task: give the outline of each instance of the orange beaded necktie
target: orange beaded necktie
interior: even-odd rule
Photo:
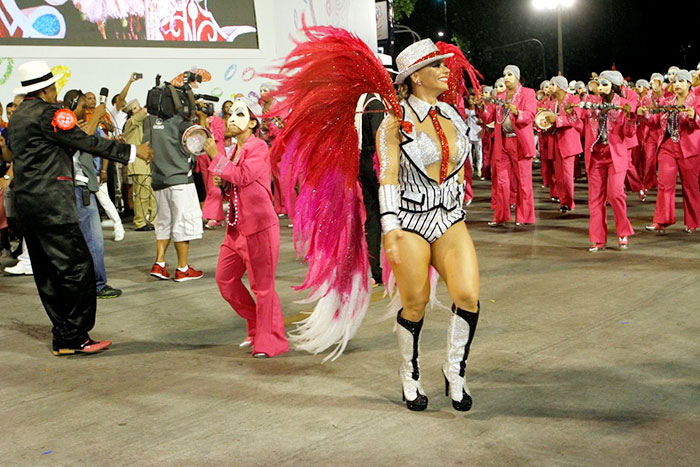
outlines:
[[[442,158],[440,170],[440,176],[439,183],[442,184],[447,177],[448,173],[449,151],[449,145],[444,132],[438,120],[436,108],[434,107],[430,109],[429,113],[440,142],[442,154]]]

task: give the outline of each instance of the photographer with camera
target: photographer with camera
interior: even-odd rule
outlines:
[[[33,61],[21,65],[18,70],[22,85],[14,90],[15,94],[28,94],[14,114],[9,127],[9,135],[12,143],[15,183],[15,203],[31,258],[34,277],[41,300],[53,324],[53,354],[57,356],[79,353],[95,353],[106,349],[112,342],[92,340],[88,333],[94,326],[96,310],[96,283],[92,258],[79,226],[73,179],[73,152],[78,150],[123,163],[131,162],[137,157],[149,162],[154,156],[147,144],[136,146],[112,141],[87,134],[77,126],[77,118],[73,112],[56,104],[57,93],[55,83],[62,75],[55,76],[45,61]]]
[[[160,86],[160,76],[156,76],[156,86],[149,91],[147,102],[148,115],[143,124],[143,142],[150,142],[158,161],[152,165],[152,183],[157,205],[157,212],[154,223],[156,235],[156,259],[151,269],[150,275],[168,281],[170,277],[165,260],[167,249],[171,241],[175,244],[178,264],[174,279],[177,283],[202,278],[203,272],[188,265],[189,241],[202,238],[203,231],[201,218],[202,214],[194,181],[193,173],[196,165],[196,155],[185,147],[185,132],[193,127],[198,120],[196,100],[198,96],[193,94],[189,82],[202,79],[197,75],[186,71],[183,85],[178,87],[165,83]]]

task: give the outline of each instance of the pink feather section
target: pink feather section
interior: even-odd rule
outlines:
[[[329,357],[337,358],[359,326],[369,304],[369,269],[367,247],[364,235],[365,213],[358,179],[359,161],[358,136],[354,126],[355,111],[358,100],[364,93],[379,93],[398,116],[401,112],[391,79],[379,60],[361,39],[345,30],[326,26],[303,27],[307,41],[298,43],[285,60],[278,75],[263,75],[281,83],[273,95],[280,101],[265,117],[282,117],[286,123],[271,147],[272,158],[279,160],[283,186],[287,188],[284,198],[290,198],[294,189],[299,187],[294,215],[294,243],[297,253],[308,265],[307,278],[297,289],[309,289],[309,301],[320,300],[312,315],[301,323],[292,337],[298,348],[318,354],[333,345],[338,346]]]
[[[454,55],[445,60],[445,64],[450,70],[450,76],[448,82],[449,90],[442,94],[438,99],[456,107],[463,118],[466,117],[464,98],[468,93],[465,80],[465,73],[469,76],[472,86],[477,97],[481,97],[481,87],[479,81],[480,76],[483,81],[483,76],[467,59],[459,48],[460,47],[440,41],[436,44],[441,54],[453,53]]]

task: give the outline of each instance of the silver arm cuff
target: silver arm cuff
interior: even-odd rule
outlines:
[[[383,234],[385,234],[392,230],[401,229],[401,224],[398,218],[399,208],[399,189],[398,185],[380,185],[378,194],[380,211],[380,220]]]

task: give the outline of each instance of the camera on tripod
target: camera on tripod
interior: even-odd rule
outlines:
[[[219,97],[203,94],[195,94],[192,89],[190,83],[194,82],[201,83],[203,78],[199,75],[190,71],[183,72],[183,84],[180,86],[176,86],[168,82],[160,83],[161,75],[156,75],[156,84],[148,93],[146,106],[149,114],[156,116],[165,120],[179,114],[186,121],[193,122],[197,120],[196,111],[198,108],[209,116],[214,115],[214,108],[212,102],[219,102]],[[211,101],[209,102],[198,102],[198,100]]]

